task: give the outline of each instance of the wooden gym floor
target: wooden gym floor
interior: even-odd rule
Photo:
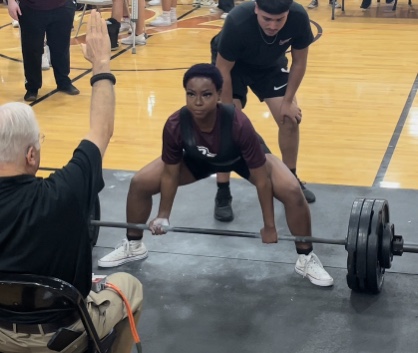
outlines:
[[[317,41],[311,46],[307,73],[298,93],[298,99],[304,112],[298,168],[301,178],[309,183],[368,186],[385,186],[418,189],[418,164],[414,163],[417,152],[418,121],[417,78],[418,70],[417,13],[404,0],[400,0],[396,12],[390,11],[391,5],[373,3],[370,10],[363,12],[359,9],[359,1],[347,1],[345,14],[337,9],[335,21],[330,20],[331,10],[325,0],[320,0],[320,7],[309,11]],[[185,103],[181,82],[183,73],[193,63],[210,61],[209,42],[223,24],[218,15],[210,13],[208,8],[198,8],[178,2],[178,23],[167,28],[146,29],[151,36],[146,46],[137,46],[137,54],[132,54],[129,47],[120,44],[120,50],[113,53],[111,65],[118,80],[116,88],[117,100],[115,133],[105,159],[104,167],[109,169],[136,170],[160,154],[162,126],[169,115]],[[46,138],[43,147],[42,167],[58,167],[65,164],[76,144],[87,131],[90,94],[89,79],[89,63],[83,58],[80,46],[84,39],[84,25],[78,38],[73,38],[71,49],[71,77],[81,92],[80,96],[73,97],[54,92],[55,86],[52,70],[43,72],[44,82],[38,100],[33,105]],[[22,101],[25,90],[18,29],[12,28],[6,6],[0,3],[0,104],[10,101]],[[250,94],[246,112],[271,149],[280,156],[277,144],[277,128],[265,105]],[[146,8],[147,22],[160,12],[160,6]],[[75,22],[76,29],[81,13],[77,12]],[[109,15],[108,10],[102,10],[105,17]]]

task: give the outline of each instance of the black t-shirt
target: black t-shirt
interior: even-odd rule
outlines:
[[[287,20],[283,28],[278,32],[277,36],[270,37],[265,34],[258,24],[257,17],[254,11],[255,7],[255,3],[251,1],[237,6],[228,14],[218,40],[218,51],[224,59],[235,62],[239,65],[244,65],[256,69],[270,68],[278,65],[282,65],[284,55],[290,46],[294,49],[303,49],[309,46],[313,41],[314,37],[311,29],[308,15],[304,8],[299,4],[293,2],[290,8]]]
[[[91,289],[92,257],[88,226],[90,210],[96,197],[104,186],[102,174],[102,159],[98,147],[90,141],[83,140],[74,152],[73,157],[66,166],[58,170],[49,177],[44,179],[35,177],[31,175],[22,175],[10,177],[0,177],[0,272],[26,273],[56,277],[73,284],[85,298]]]

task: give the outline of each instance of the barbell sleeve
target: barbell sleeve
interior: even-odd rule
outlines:
[[[403,252],[416,253],[418,253],[418,244],[410,244],[406,243],[404,244],[403,245]]]

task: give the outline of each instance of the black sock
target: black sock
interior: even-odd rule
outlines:
[[[217,192],[216,197],[218,200],[221,199],[229,199],[232,197],[231,194],[229,186],[229,181],[227,182],[221,183],[217,182],[218,189]]]
[[[136,235],[131,235],[127,233],[126,236],[128,241],[135,241],[142,240],[143,236],[144,235],[140,235],[134,234]]]
[[[300,255],[308,255],[313,251],[313,247],[311,247],[307,249],[300,249],[296,248],[297,253]]]
[[[230,183],[229,181],[227,182],[217,182],[217,185],[219,189],[225,189],[229,188]]]

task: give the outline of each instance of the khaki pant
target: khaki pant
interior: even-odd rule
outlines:
[[[114,327],[117,331],[117,336],[112,348],[112,352],[123,353],[130,353],[132,349],[133,341],[125,306],[122,299],[117,293],[110,289],[105,289],[98,293],[91,292],[87,298],[87,307],[93,323],[100,338],[106,336]],[[32,334],[18,333],[11,331],[0,329],[0,353],[48,353],[54,352],[45,347],[54,333],[44,334]],[[138,279],[127,273],[116,273],[107,277],[107,282],[114,284],[121,290],[129,302],[136,321],[138,321],[142,307],[143,296],[142,285]],[[61,352],[66,353],[79,353],[84,351],[87,346],[86,334],[85,333]],[[79,320],[67,328],[77,331],[84,331],[83,323]]]

